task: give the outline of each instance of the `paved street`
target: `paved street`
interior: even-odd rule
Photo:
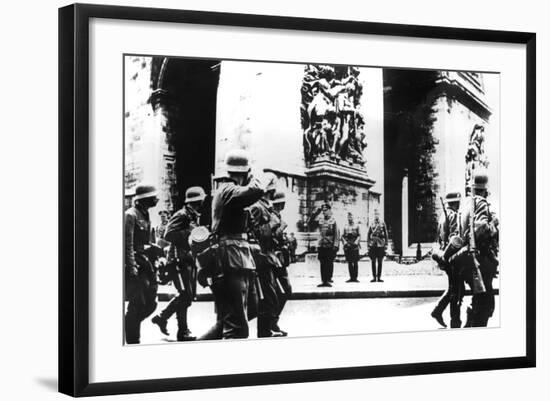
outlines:
[[[385,282],[379,283],[370,283],[372,278],[370,261],[362,260],[359,264],[359,283],[345,283],[349,276],[347,264],[343,262],[335,263],[332,287],[328,288],[318,288],[317,286],[320,282],[320,275],[319,262],[315,259],[308,263],[302,262],[290,265],[288,269],[295,299],[340,298],[346,298],[415,297],[428,297],[439,296],[447,286],[447,277],[430,258],[416,263],[407,265],[385,260],[382,277]],[[172,286],[160,286],[159,291],[159,300],[165,301],[175,294],[177,290]],[[198,286],[197,290],[199,298],[203,300],[211,299],[210,289]],[[493,281],[494,288],[499,289],[499,278]]]
[[[427,298],[410,298],[339,299],[294,300],[289,302],[286,307],[280,322],[280,326],[289,332],[289,336],[310,336],[411,331],[428,330],[438,330],[439,326],[429,315],[437,299],[433,297]],[[206,331],[215,320],[213,302],[196,302],[189,310],[189,325],[195,335],[199,335]],[[147,319],[142,325],[142,344],[156,344],[174,341],[177,328],[175,316],[169,322],[169,327],[170,336],[166,337]],[[491,327],[498,326],[499,304],[497,296],[497,307],[494,315],[490,322]],[[256,338],[256,319],[250,322],[251,334],[250,338]],[[158,307],[157,312],[166,306],[166,302],[160,302]],[[470,303],[470,297],[465,297],[463,308]],[[448,323],[448,309],[444,316]]]

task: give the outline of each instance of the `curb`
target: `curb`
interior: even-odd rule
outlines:
[[[417,298],[438,297],[442,295],[445,290],[437,289],[420,289],[418,290],[394,290],[382,291],[378,290],[374,291],[330,291],[308,292],[295,292],[291,295],[290,300],[320,300],[343,299],[360,299],[383,298]],[[196,294],[195,302],[213,302],[213,295],[209,293],[207,294]],[[158,293],[158,301],[163,302],[169,301],[176,296],[172,293]],[[466,290],[465,296],[473,295],[471,290]],[[494,289],[494,295],[499,295],[499,289]]]

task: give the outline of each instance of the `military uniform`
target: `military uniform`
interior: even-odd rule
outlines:
[[[280,267],[275,270],[275,277],[278,285],[276,287],[278,293],[279,307],[272,328],[275,331],[287,336],[287,333],[280,328],[278,324],[282,311],[288,300],[292,294],[292,288],[289,277],[288,271],[288,267],[290,263],[290,252],[288,248],[288,244],[285,243],[283,233],[287,226],[287,224],[282,220],[281,215],[278,211],[274,210],[274,214],[278,221],[278,227],[275,232],[275,238],[276,242],[275,246],[277,250],[276,253],[280,261]]]
[[[187,322],[187,309],[191,304],[196,293],[196,278],[197,270],[195,262],[191,252],[189,241],[189,236],[192,230],[198,226],[200,214],[190,205],[186,205],[172,216],[167,225],[164,235],[164,239],[170,243],[168,254],[168,265],[174,266],[174,270],[171,273],[174,284],[178,291],[178,295],[172,299],[165,309],[152,322],[163,325],[175,312],[178,324],[177,338],[179,342],[190,338],[190,333]]]
[[[359,248],[359,244],[360,234],[359,227],[356,223],[350,224],[348,223],[344,228],[342,237],[344,244],[344,254],[348,263],[348,268],[350,279],[347,281],[353,282],[357,282],[358,274]]]
[[[250,227],[253,235],[258,242],[261,252],[256,253],[255,261],[256,263],[256,272],[258,276],[263,297],[259,300],[258,319],[257,323],[258,333],[258,337],[268,337],[272,336],[272,328],[275,323],[280,307],[275,275],[275,271],[281,267],[281,262],[275,253],[276,247],[274,235],[276,230],[280,223],[275,214],[270,201],[263,197],[248,209],[250,213]]]
[[[291,263],[296,263],[296,256],[297,244],[297,240],[294,236],[288,239],[288,246],[290,254],[290,259]]]
[[[332,216],[328,218],[323,216],[320,220],[319,223],[320,236],[318,244],[318,258],[320,262],[321,286],[330,286],[330,282],[332,282],[334,267],[334,259],[335,259],[339,244],[339,233],[337,224],[335,220]]]
[[[474,236],[476,248],[476,255],[483,284],[485,288],[485,292],[477,293],[473,293],[471,306],[468,309],[466,327],[485,327],[494,311],[495,305],[495,301],[493,287],[493,280],[497,273],[498,261],[497,257],[498,249],[498,242],[494,240],[498,235],[498,228],[495,220],[490,210],[488,201],[482,196],[476,195],[467,198],[461,209],[459,223],[462,229],[462,236],[465,244],[469,244],[470,238],[470,221],[473,210]],[[466,279],[470,287],[474,290],[473,273],[474,271],[469,264],[463,267]],[[474,177],[475,181],[486,180],[486,175],[484,178]]]
[[[245,209],[255,203],[263,196],[264,192],[257,180],[253,180],[246,186],[239,185],[228,177],[220,186],[214,197],[212,204],[213,211],[212,230],[218,237],[218,256],[223,276],[213,278],[212,288],[216,304],[218,326],[223,338],[247,338],[249,333],[247,309],[252,275],[256,267],[253,259],[252,250],[246,236],[247,228],[247,213]]]
[[[442,319],[442,314],[446,307],[450,305],[451,328],[461,328],[461,323],[460,310],[464,293],[464,280],[459,268],[453,264],[445,263],[444,267],[448,278],[448,287],[437,303],[431,315],[441,324],[446,327],[445,323]],[[438,241],[443,252],[449,243],[450,237],[459,234],[458,219],[458,212],[454,209],[447,205],[445,211],[440,217],[438,224]],[[460,198],[460,193],[451,193],[446,196],[447,202],[459,202]]]
[[[369,243],[369,256],[371,259],[372,273],[373,277],[372,281],[381,281],[382,266],[388,239],[387,229],[384,222],[378,221],[369,227],[367,238],[367,242]]]
[[[141,322],[153,313],[156,308],[157,282],[154,260],[150,260],[146,251],[151,244],[152,240],[151,226],[147,210],[139,207],[135,206],[126,211],[124,220],[125,232],[125,273],[126,295],[128,303],[125,319],[125,330],[126,344],[139,344]]]

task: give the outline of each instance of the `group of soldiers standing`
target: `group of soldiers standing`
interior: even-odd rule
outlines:
[[[340,246],[340,241],[343,245],[344,255],[348,264],[349,278],[346,282],[351,283],[358,283],[358,263],[360,259],[361,238],[359,226],[355,221],[353,214],[349,211],[347,223],[341,232],[336,221],[332,215],[330,203],[325,203],[322,207],[315,211],[310,220],[316,219],[320,216],[318,220],[319,226],[318,257],[320,264],[321,283],[317,287],[332,287],[334,266],[334,261]],[[369,225],[367,237],[368,251],[372,266],[372,277],[371,282],[381,282],[382,266],[388,243],[388,232],[385,224],[380,218],[376,211],[373,224]]]
[[[187,324],[187,312],[196,294],[197,283],[210,289],[214,297],[216,319],[214,325],[198,340],[215,339],[245,338],[249,336],[249,321],[257,317],[257,337],[282,337],[288,334],[279,327],[279,318],[292,292],[287,269],[294,257],[295,239],[288,240],[285,231],[287,226],[280,216],[285,204],[285,194],[277,189],[277,177],[267,172],[261,179],[252,176],[247,153],[238,150],[228,152],[225,161],[227,176],[222,179],[213,198],[211,231],[198,223],[206,195],[201,187],[187,188],[184,206],[156,231],[165,247],[154,244],[148,210],[158,203],[155,187],[142,185],[136,187],[134,206],[125,212],[125,252],[126,298],[128,302],[125,318],[125,337],[128,344],[139,344],[141,323],[156,311],[157,283],[173,282],[178,292],[163,311],[151,319],[166,336],[168,319],[175,314],[178,322],[177,341],[195,340]]]
[[[450,310],[450,328],[471,327],[485,327],[493,314],[495,307],[495,298],[493,288],[493,280],[498,272],[498,265],[499,223],[497,217],[491,211],[487,200],[488,192],[487,188],[488,178],[486,174],[478,173],[472,176],[472,183],[469,196],[462,202],[460,192],[451,192],[447,194],[443,211],[439,223],[439,237],[440,251],[434,253],[433,258],[446,273],[448,277],[448,288],[439,300],[431,314],[434,319],[443,326],[447,327],[443,317],[443,312],[448,306]],[[466,283],[473,293],[471,305],[466,309],[466,322],[462,327],[461,314],[461,307],[465,291]]]

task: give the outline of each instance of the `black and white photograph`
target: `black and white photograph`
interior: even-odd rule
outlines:
[[[499,283],[506,274],[499,266],[500,203],[500,76],[499,72],[401,68],[397,67],[199,58],[181,56],[123,54],[123,70],[124,192],[120,196],[124,258],[119,270],[124,279],[123,333],[111,333],[122,338],[124,345],[166,344],[192,341],[305,337],[454,330],[480,330],[500,327]]]

